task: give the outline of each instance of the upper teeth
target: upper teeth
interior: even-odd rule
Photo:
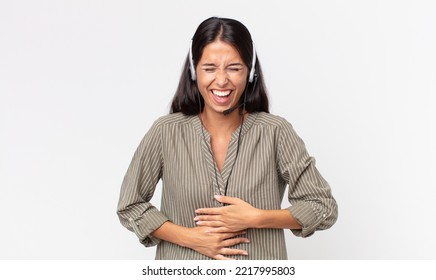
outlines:
[[[211,92],[215,95],[222,97],[229,95],[231,91],[230,90],[222,91],[214,90]]]

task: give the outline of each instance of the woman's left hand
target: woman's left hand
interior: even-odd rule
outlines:
[[[256,219],[259,217],[261,210],[252,206],[248,203],[238,198],[233,197],[216,195],[214,199],[228,206],[213,208],[201,208],[194,211],[197,215],[194,219],[198,226],[203,226],[214,227],[210,232],[236,232],[244,230],[248,228],[252,228],[256,227]]]

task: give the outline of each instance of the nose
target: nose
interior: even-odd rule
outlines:
[[[226,71],[224,70],[218,70],[216,74],[215,80],[218,86],[222,87],[226,85],[228,82],[228,76]]]

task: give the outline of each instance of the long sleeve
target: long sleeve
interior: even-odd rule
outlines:
[[[224,188],[228,179],[228,195],[239,198],[260,209],[280,209],[287,185],[289,185],[288,197],[291,204],[289,211],[303,225],[303,229],[292,231],[299,236],[309,236],[316,230],[329,228],[335,221],[337,214],[336,203],[332,196],[328,185],[317,171],[313,159],[309,157],[302,142],[285,119],[268,113],[260,112],[249,114],[242,128],[239,155],[236,161],[234,160],[238,146],[238,130],[235,131],[229,144],[227,162],[220,173],[216,174],[212,164],[214,159],[208,148],[200,118],[196,116],[186,116],[181,113],[169,114],[158,119],[144,137],[134,155],[123,182],[118,207],[118,213],[121,223],[128,229],[135,232],[142,244],[146,246],[157,245],[155,259],[174,259],[207,260],[209,258],[189,248],[156,238],[150,235],[166,221],[185,227],[195,227],[195,209],[215,207],[214,195]],[[234,245],[234,248],[250,251],[248,256],[238,255],[235,259],[287,259],[284,229],[247,229],[246,236],[251,242]],[[156,209],[150,202],[158,181],[162,179],[162,192],[160,210]]]
[[[282,177],[289,185],[288,195],[288,199],[291,205],[288,209],[291,213],[302,226],[302,230],[291,230],[296,236],[307,237],[311,235],[317,230],[329,229],[336,221],[338,213],[337,204],[331,193],[330,187],[321,175],[315,166],[315,160],[307,152],[304,144],[300,137],[296,134],[291,125],[284,120],[280,130],[278,154],[278,161],[279,171]]]
[[[138,236],[140,242],[146,246],[152,246],[157,244],[161,241],[150,234],[169,219],[164,215],[155,207],[150,202],[155,190],[156,186],[162,175],[163,162],[162,158],[161,133],[159,125],[155,122],[142,140],[134,155],[123,181],[120,194],[117,211],[121,224]]]

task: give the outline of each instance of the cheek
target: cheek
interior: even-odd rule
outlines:
[[[241,90],[244,90],[248,81],[247,77],[243,74],[236,76],[232,79],[234,86]]]
[[[204,99],[208,99],[209,97],[207,85],[198,83],[197,86],[199,90],[200,94],[203,98]]]
[[[202,75],[198,77],[197,81],[197,85],[200,90],[207,90],[208,86],[212,83],[213,79],[210,77],[203,75]]]
[[[236,86],[240,91],[244,91],[245,88],[247,83],[245,80],[241,80]]]
[[[198,82],[197,85],[198,89],[199,89],[201,94],[203,95],[203,94],[207,93],[208,89],[208,84],[203,82]]]

